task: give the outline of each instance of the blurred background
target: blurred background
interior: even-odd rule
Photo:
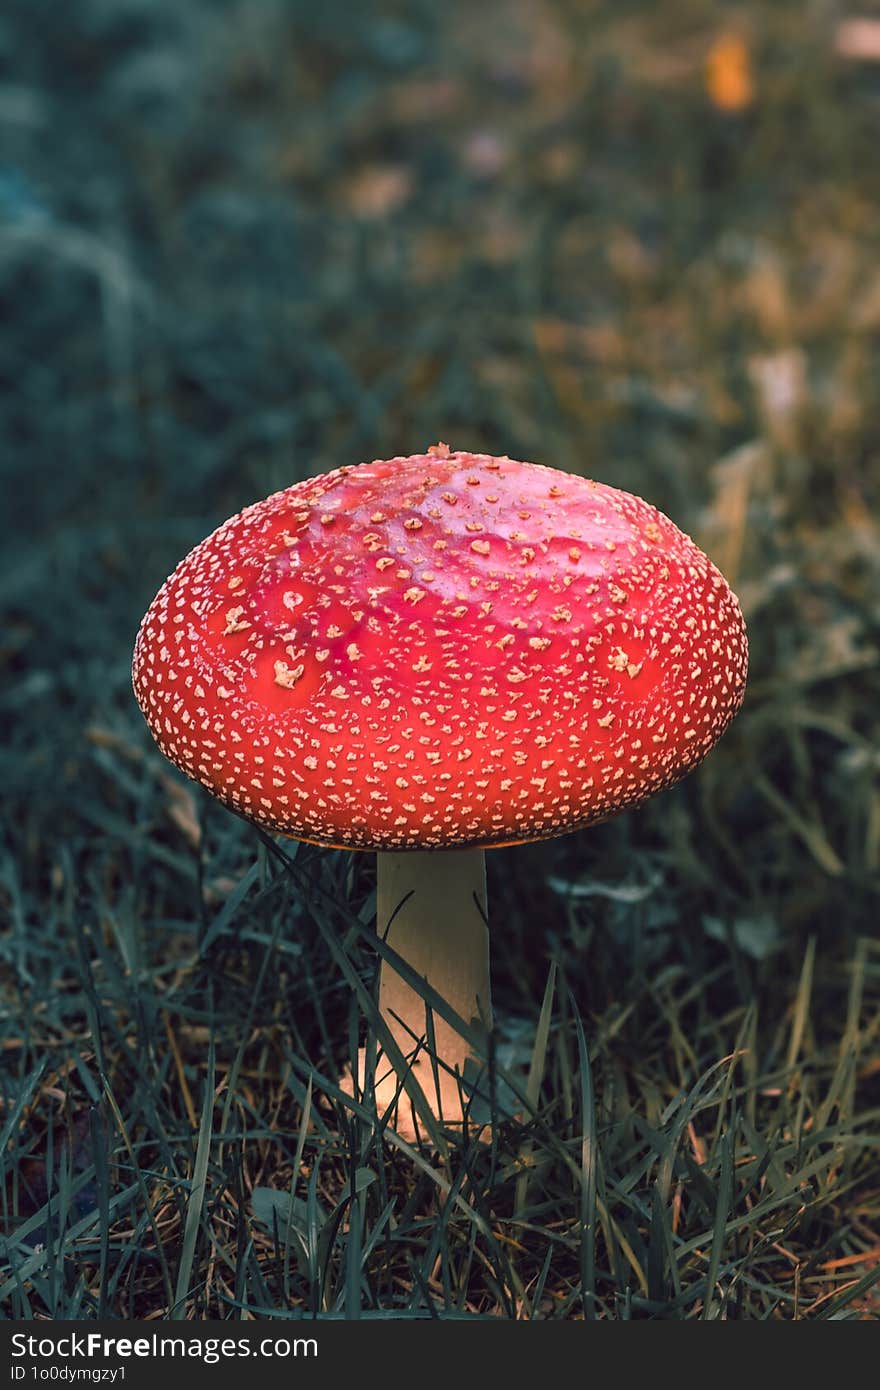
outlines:
[[[38,1209],[52,1185],[43,1159],[59,1124],[82,1171],[96,1160],[87,1120],[99,1065],[128,1090],[163,1095],[165,1143],[189,1145],[209,1031],[223,1060],[257,991],[273,1028],[327,1068],[346,1040],[348,993],[292,888],[266,973],[266,919],[248,905],[257,838],[177,777],[150,743],[130,692],[130,653],[141,614],[176,561],[227,515],[300,477],[373,457],[420,451],[435,442],[549,463],[643,495],[699,540],[742,597],[753,661],[746,706],[699,773],[641,810],[583,834],[489,858],[494,916],[506,926],[495,964],[499,1006],[535,1018],[552,956],[561,962],[589,1027],[614,1042],[618,1091],[653,1112],[752,1029],[752,1081],[784,1061],[815,1079],[815,1101],[844,1051],[860,1060],[845,1082],[847,1119],[877,1106],[880,639],[880,163],[880,4],[811,0],[719,4],[716,0],[329,1],[281,0],[6,0],[0,18],[0,458],[3,498],[0,561],[4,832],[0,865],[0,1042],[7,1114],[16,1098],[16,1177],[3,1189],[6,1230]],[[302,850],[325,883],[368,905],[369,861]],[[878,1184],[852,1176],[837,1227],[857,1209],[876,1237]],[[156,1163],[148,1106],[131,1120]]]

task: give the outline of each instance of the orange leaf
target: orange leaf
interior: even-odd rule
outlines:
[[[711,101],[720,110],[734,112],[743,110],[753,102],[754,90],[750,53],[745,41],[738,35],[727,33],[720,36],[714,41],[707,56],[705,74],[706,88]]]

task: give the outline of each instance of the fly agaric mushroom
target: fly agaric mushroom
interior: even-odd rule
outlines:
[[[678,781],[713,747],[742,703],[747,664],[746,632],[738,603],[719,571],[688,537],[646,501],[611,487],[535,464],[437,447],[427,453],[341,468],[280,491],[229,519],[186,557],[160,590],[139,628],[133,667],[134,691],[157,743],[169,759],[233,810],[271,831],[321,844],[378,851],[378,926],[388,944],[469,1026],[470,1040],[440,1017],[434,1020],[434,1056],[426,1048],[426,999],[385,962],[380,969],[379,1010],[435,1114],[452,1124],[462,1122],[462,1077],[478,1063],[491,1017],[484,849],[559,835],[599,821]],[[392,1072],[376,1087],[379,1106],[400,1095],[401,1080]],[[418,1132],[407,1120],[398,1106],[397,1128]]]

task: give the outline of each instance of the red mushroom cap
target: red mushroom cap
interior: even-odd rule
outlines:
[[[238,813],[273,830],[318,843],[396,850],[492,845],[550,837],[600,820],[678,780],[714,746],[741,704],[747,669],[746,634],[738,603],[719,571],[689,538],[647,502],[625,492],[536,464],[437,448],[428,453],[342,468],[278,492],[227,521],[188,555],[162,587],[142,622],[134,654],[134,693],[165,756]]]

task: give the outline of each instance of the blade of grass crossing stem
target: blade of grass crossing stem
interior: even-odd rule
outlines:
[[[334,929],[321,911],[315,910],[313,920],[345,979],[350,984],[370,1028],[378,1040],[387,1059],[400,1078],[431,1144],[443,1155],[447,1150],[446,1139],[429,1103],[389,1028],[379,1012],[378,1005],[352,965]],[[350,927],[358,935],[370,939],[383,960],[387,960],[406,983],[418,993],[465,1037],[472,1039],[474,1031],[450,1009],[436,992],[395,952],[386,946],[379,935],[368,933],[358,920],[353,920]],[[312,892],[318,885],[307,875],[303,875],[290,856],[260,831],[260,837],[269,852],[277,858],[300,886]]]
[[[319,911],[314,911],[314,920],[319,932],[344,977],[356,994],[369,1028],[376,1035],[386,1057],[401,1081],[431,1144],[442,1154],[446,1154],[448,1147],[445,1137],[431,1106],[387,1024],[380,1014],[377,1004],[348,959],[330,924]],[[377,937],[374,944],[383,959],[394,956],[393,967],[409,983],[413,981],[416,992],[422,993],[420,982],[426,991],[431,989],[426,982],[421,981],[404,960],[391,951]]]
[[[360,1074],[359,1050],[358,1040],[359,1034],[359,1016],[355,999],[352,995],[349,1000],[348,1017],[348,1052],[352,1091],[353,1096],[357,1099],[362,1099],[367,1093],[369,1074],[370,1069],[367,1058],[367,1048],[364,1053],[363,1075]]]
[[[425,1037],[427,1045],[428,1057],[431,1067],[434,1090],[441,1125],[449,1122],[448,1117],[444,1117],[442,1110],[440,1072],[436,1041],[433,1012],[429,1003],[425,1000]]]
[[[178,1320],[185,1318],[185,1302],[190,1280],[204,1201],[213,1127],[213,1116],[215,1073],[214,1044],[212,1035],[209,1046],[208,1066],[202,1112],[197,1144],[193,1175],[187,1206],[182,1249],[175,1292],[175,1301],[170,1316]]]
[[[597,1141],[595,1104],[589,1055],[583,1027],[575,1000],[569,989],[569,997],[577,1038],[580,1090],[581,1131],[580,1260],[581,1297],[585,1319],[595,1318],[595,1261]]]
[[[545,1068],[552,1014],[556,975],[556,962],[552,961],[548,976],[532,1054],[526,1088],[526,1095],[532,1115],[537,1112],[541,1083]],[[517,1180],[515,1196],[514,1218],[519,1220],[525,1207],[529,1181],[529,1170],[525,1166]],[[520,1160],[527,1163],[531,1155],[531,1145],[526,1143],[520,1151]]]

